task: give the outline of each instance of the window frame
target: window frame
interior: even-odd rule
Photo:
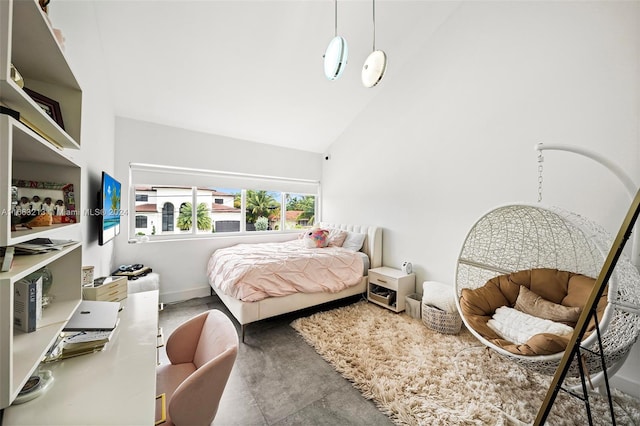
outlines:
[[[286,229],[286,201],[289,194],[315,197],[314,210],[315,223],[321,222],[321,185],[319,180],[299,179],[247,174],[172,167],[156,165],[131,163],[129,173],[129,205],[133,207],[133,213],[130,217],[127,235],[130,242],[141,242],[140,236],[136,235],[135,218],[139,213],[135,211],[136,195],[136,186],[144,188],[170,186],[170,184],[158,185],[147,182],[134,182],[132,171],[132,166],[138,166],[160,170],[162,174],[171,176],[172,172],[181,177],[192,172],[194,176],[211,175],[212,184],[207,188],[200,186],[190,186],[192,206],[197,206],[199,190],[208,189],[215,189],[215,180],[216,176],[236,178],[240,181],[244,179],[258,179],[265,182],[266,186],[270,187],[274,183],[286,188],[288,182],[294,187],[290,190],[276,190],[266,189],[270,192],[279,192],[280,214],[278,230],[255,231],[246,231],[246,202],[247,188],[240,189],[240,231],[210,232],[203,232],[197,229],[197,208],[192,208],[192,226],[190,230],[175,233],[177,228],[176,219],[179,215],[174,210],[172,231],[164,231],[154,235],[146,235],[143,241],[150,242],[215,238],[242,238],[259,235],[289,234],[296,233],[309,228],[291,229]],[[315,193],[296,189],[300,184],[315,188]],[[164,228],[164,207],[159,211],[163,224],[160,229]],[[183,189],[189,189],[187,185],[180,185]],[[255,191],[264,189],[249,188]],[[215,202],[214,196],[211,203]],[[209,211],[213,211],[210,206]]]

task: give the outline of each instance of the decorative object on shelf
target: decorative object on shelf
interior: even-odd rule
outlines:
[[[401,270],[405,273],[407,274],[411,274],[413,271],[412,267],[412,263],[407,261],[404,261],[401,266]]]
[[[42,11],[46,13],[48,13],[48,6],[50,2],[50,0],[39,0],[39,5]]]
[[[383,77],[386,70],[387,62],[387,58],[384,51],[375,49],[375,0],[372,0],[373,6],[373,51],[367,58],[363,66],[361,76],[363,85],[368,88],[375,86],[380,82]]]
[[[54,224],[68,224],[77,222],[77,213],[75,203],[74,184],[66,183],[44,182],[13,179],[11,184],[17,188],[18,192],[17,196],[22,201],[13,209],[17,214],[16,224],[28,223],[38,215],[43,216],[45,221],[47,216],[51,216],[51,222]],[[34,217],[28,220],[21,213],[31,213]],[[36,207],[34,207],[34,200],[37,196]]]
[[[17,206],[19,199],[18,190],[17,186],[13,186],[12,184],[11,189],[11,210],[12,210]]]
[[[12,209],[11,216],[11,231],[16,231],[18,227],[22,227],[28,229],[32,229],[30,222],[34,220],[38,214],[38,213],[30,209],[29,207],[25,208],[25,203],[28,207],[28,197],[21,197],[20,204],[16,206]]]
[[[24,90],[47,115],[50,116],[64,131],[64,125],[61,111],[60,104],[56,101],[32,90],[28,88],[24,87]]]
[[[13,81],[21,88],[24,88],[24,81],[22,75],[21,75],[13,64],[10,64],[10,76]]]
[[[82,282],[83,286],[89,285],[93,285],[94,277],[94,266],[83,266],[82,269]]]
[[[29,401],[43,394],[49,387],[53,381],[53,376],[50,370],[39,370],[34,375],[29,378],[12,404],[21,404]]]
[[[334,37],[330,42],[323,57],[324,61],[324,72],[327,79],[332,80],[338,79],[343,72],[347,62],[348,53],[348,49],[346,41],[342,36],[338,36],[337,31],[337,0],[334,0]]]
[[[50,304],[53,300],[53,296],[50,296],[49,293],[53,284],[53,275],[48,267],[43,267],[37,271],[26,276],[25,279],[29,281],[35,281],[42,277],[42,307],[44,308]]]
[[[51,226],[53,223],[53,218],[51,214],[49,213],[40,212],[30,221],[28,222],[29,226],[34,227],[40,227]]]

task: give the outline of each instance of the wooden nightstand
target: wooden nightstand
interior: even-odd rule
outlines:
[[[405,296],[415,292],[415,273],[407,274],[398,269],[387,267],[381,267],[368,270],[368,278],[367,299],[371,302],[389,309],[395,312],[400,312],[405,310]]]

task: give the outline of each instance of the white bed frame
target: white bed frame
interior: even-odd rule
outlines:
[[[268,318],[352,296],[366,292],[368,277],[364,275],[360,283],[337,293],[297,293],[281,297],[272,297],[254,302],[245,302],[227,295],[212,285],[213,289],[241,326],[241,339],[244,343],[245,329],[248,324]],[[382,228],[371,226],[363,226],[339,224],[320,223],[319,227],[328,228],[336,228],[366,234],[361,251],[367,254],[370,260],[370,268],[382,267]]]

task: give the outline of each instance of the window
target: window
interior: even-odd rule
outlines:
[[[280,204],[281,193],[277,192],[272,192],[264,190],[246,190],[245,204],[246,231],[267,231],[280,230],[281,214],[281,202]]]
[[[162,232],[172,232],[174,228],[174,207],[172,203],[165,203],[162,210]]]
[[[286,196],[286,210],[285,229],[305,229],[310,228],[314,225],[316,213],[316,195],[310,195],[287,193]]]
[[[138,232],[142,232],[138,230],[145,228],[144,229],[148,228],[147,227],[147,217],[145,216],[140,215],[136,215],[136,219],[135,217],[136,223],[136,231]]]
[[[216,187],[212,193],[214,201],[211,206],[212,228],[212,232],[217,233],[236,232],[240,232],[242,216],[241,201],[241,196],[242,190],[237,188],[224,188]]]
[[[319,182],[313,181],[179,168],[144,164],[131,164],[131,177],[135,192],[135,224],[132,220],[130,225],[135,225],[135,232],[130,234],[131,239],[136,233],[152,236],[151,240],[179,237],[229,235],[234,233],[239,235],[256,232],[286,232],[310,227],[315,224]]]

